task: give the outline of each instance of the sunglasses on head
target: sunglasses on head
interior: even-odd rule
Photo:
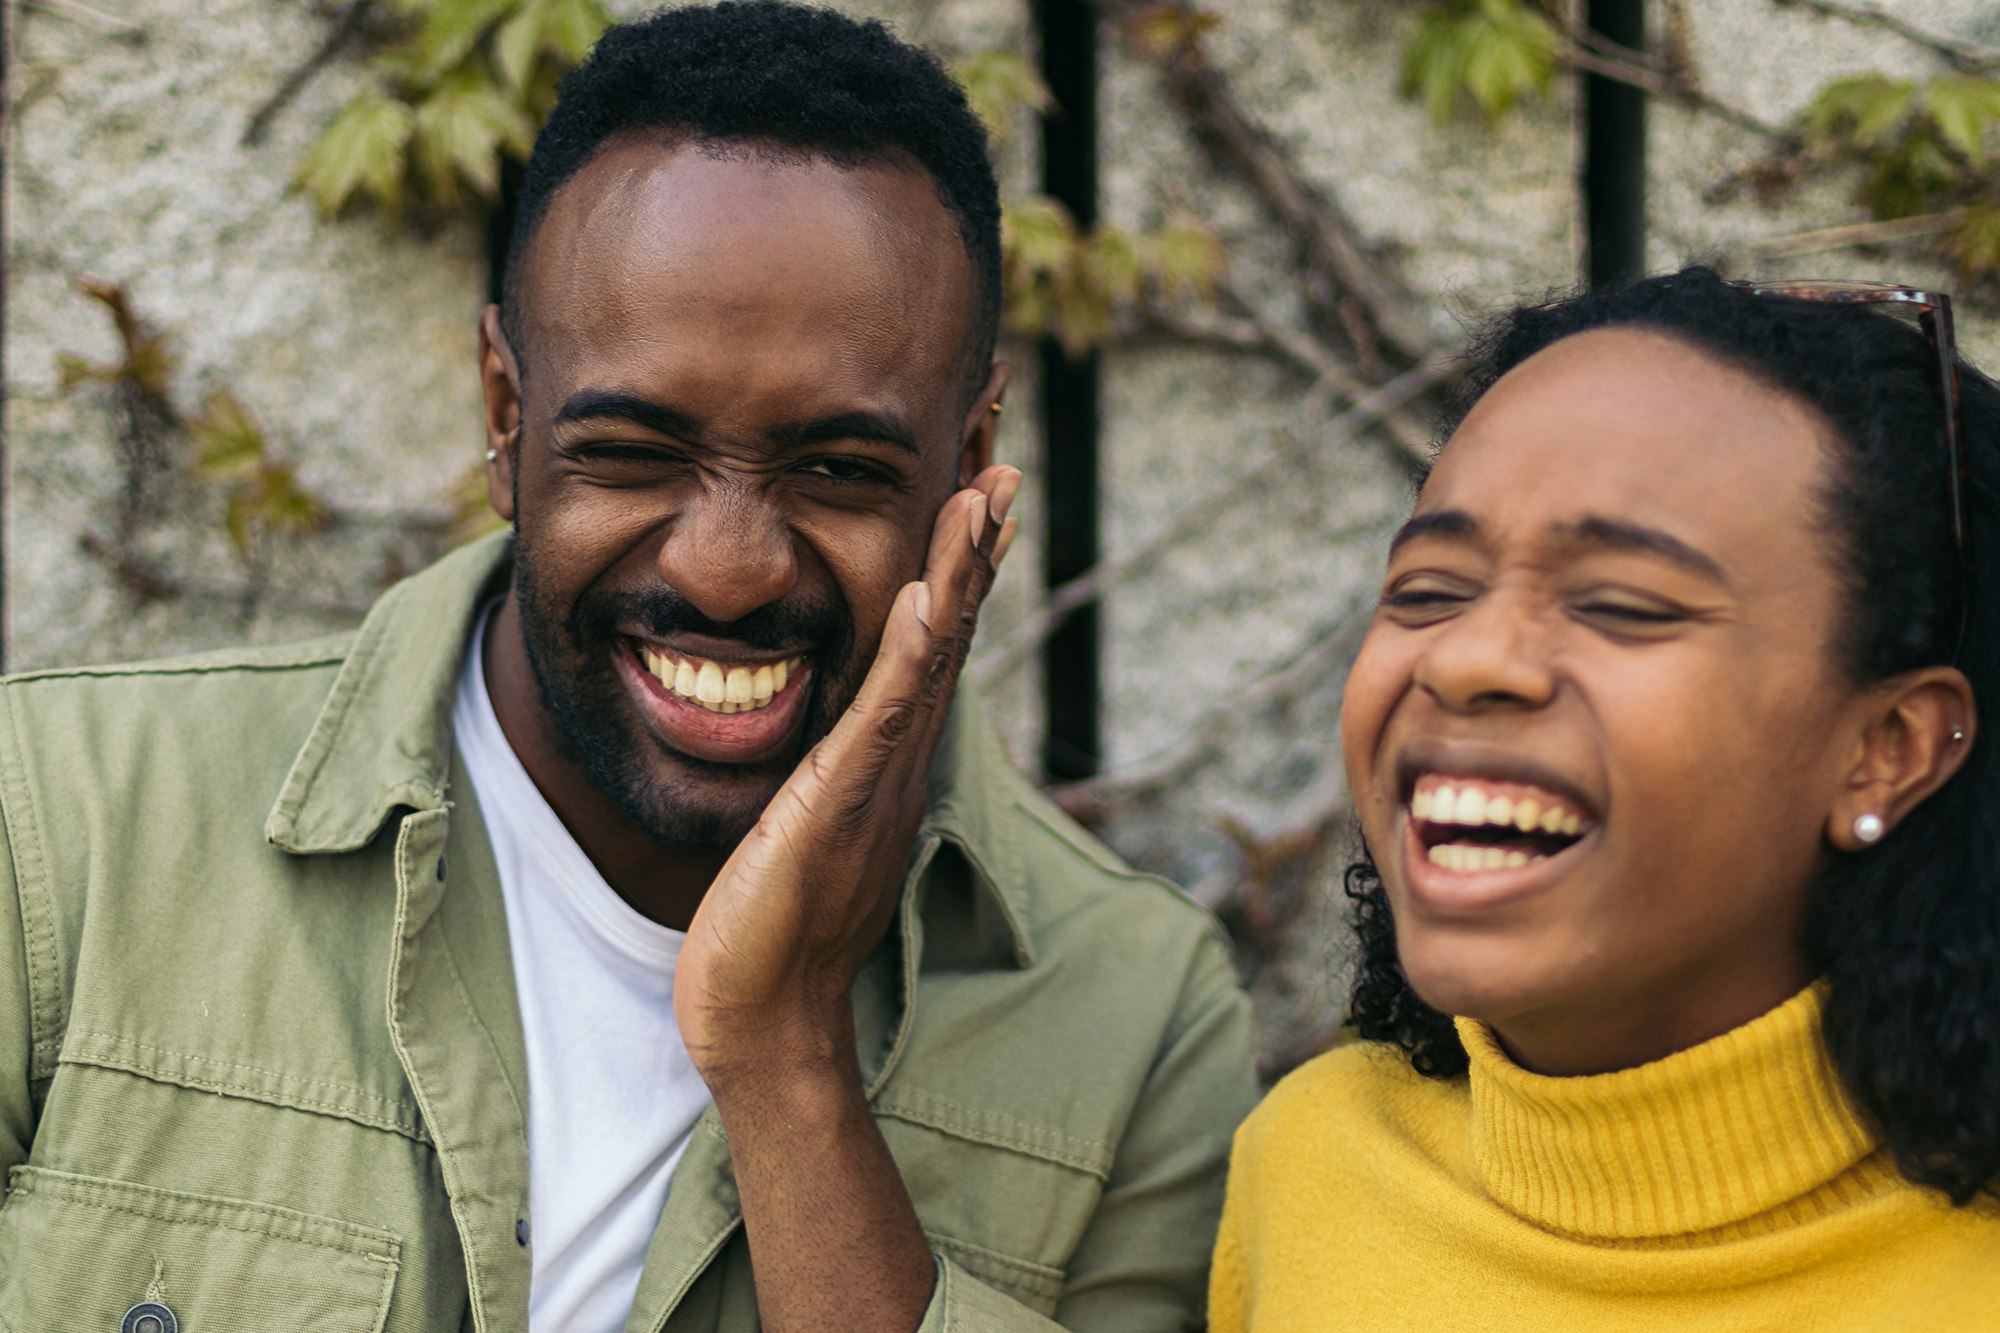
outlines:
[[[1814,280],[1736,281],[1729,285],[1755,296],[1837,305],[1883,305],[1913,310],[1936,361],[1942,421],[1942,439],[1948,463],[1948,503],[1954,543],[1960,569],[1962,592],[1959,640],[1961,647],[1972,594],[1966,492],[1968,472],[1964,435],[1960,424],[1961,402],[1951,302],[1947,294],[1897,284],[1857,280],[1820,279]]]

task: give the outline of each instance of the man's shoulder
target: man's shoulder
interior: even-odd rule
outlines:
[[[0,678],[0,687],[17,696],[28,692],[40,698],[58,695],[66,686],[81,690],[137,691],[206,676],[238,674],[293,673],[340,666],[353,645],[354,632],[348,631],[308,640],[269,645],[244,645],[136,661],[50,667],[16,672]]]
[[[55,776],[66,771],[80,781],[98,780],[123,766],[142,765],[158,773],[163,762],[198,763],[206,754],[229,759],[229,769],[243,771],[254,754],[295,752],[352,648],[352,633],[295,643],[227,649],[144,661],[41,669],[0,678],[0,710],[8,724],[0,730],[0,749],[12,750],[17,764]],[[39,765],[37,759],[60,755],[60,766]],[[213,782],[222,775],[209,771],[202,776]]]

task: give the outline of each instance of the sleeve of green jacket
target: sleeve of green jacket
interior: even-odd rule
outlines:
[[[1257,1100],[1250,1010],[1219,937],[1211,936],[1197,953],[1176,1024],[1163,1045],[1126,1128],[1096,1212],[1068,1267],[1064,1288],[1052,1322],[987,1285],[940,1254],[937,1288],[918,1332],[1043,1333],[1057,1329],[1105,1333],[1163,1333],[1204,1328],[1207,1272],[1224,1196],[1229,1149],[1234,1131]]]
[[[7,1173],[25,1161],[33,1135],[31,1085],[33,1039],[24,922],[13,864],[11,844],[0,821],[0,1197],[5,1197]]]

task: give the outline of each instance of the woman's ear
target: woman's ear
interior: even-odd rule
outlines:
[[[1893,677],[1865,694],[1866,709],[1857,757],[1829,815],[1828,838],[1838,849],[1855,852],[1873,844],[1957,773],[1975,740],[1977,720],[1972,688],[1963,673],[1952,667],[1927,667]]]
[[[490,504],[503,520],[514,520],[515,475],[521,431],[522,403],[519,363],[505,335],[498,305],[488,305],[481,316],[479,335],[479,357],[486,443],[486,480]]]

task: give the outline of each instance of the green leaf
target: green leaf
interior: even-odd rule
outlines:
[[[1054,100],[1037,70],[1023,55],[1010,51],[989,49],[957,64],[953,70],[970,104],[996,142],[1007,140],[1017,112],[1025,107],[1039,113],[1049,110]]]
[[[296,537],[322,529],[330,523],[330,513],[320,499],[301,486],[291,465],[273,463],[263,469],[256,492],[256,515],[259,526],[272,535],[282,537]]]
[[[1963,74],[1947,74],[1932,80],[1925,90],[1925,107],[1945,142],[1976,164],[1983,162],[1985,131],[1989,125],[2000,118],[2000,82]]]
[[[458,203],[460,181],[469,187],[478,198],[490,200],[498,195],[500,154],[506,151],[525,158],[532,146],[534,126],[494,85],[465,73],[441,85],[416,108],[414,123],[414,155],[418,173],[432,202],[447,205]]]
[[[314,200],[323,215],[335,215],[361,193],[372,196],[392,213],[400,207],[406,153],[415,125],[415,114],[407,104],[375,91],[357,95],[304,155],[295,173],[294,184]]]
[[[99,365],[73,353],[59,353],[55,359],[59,393],[67,395],[85,384],[98,383],[114,383],[118,377],[118,368]]]
[[[1223,21],[1219,14],[1169,0],[1162,0],[1139,11],[1126,21],[1127,31],[1144,51],[1156,58],[1172,58],[1197,48],[1206,36],[1221,27]]]
[[[1030,276],[1046,276],[1067,271],[1073,264],[1079,239],[1074,221],[1061,205],[1045,197],[1035,197],[1007,208],[1002,220],[1003,259],[1010,270]]]
[[[1146,277],[1139,244],[1129,233],[1114,227],[1100,227],[1079,247],[1078,256],[1084,278],[1092,288],[1114,303],[1136,301]]]
[[[486,33],[519,5],[522,0],[430,0],[425,9],[425,23],[411,44],[410,77],[420,87],[428,87],[461,65]]]
[[[1224,266],[1225,256],[1222,244],[1212,231],[1197,223],[1188,221],[1168,225],[1152,233],[1141,242],[1146,266],[1162,293],[1170,298],[1196,297],[1205,300],[1212,298]]]
[[[609,16],[597,0],[528,0],[498,28],[494,44],[496,65],[507,85],[521,92],[530,88],[540,56],[549,55],[562,71],[579,62],[609,24]]]
[[[546,6],[536,0],[531,0],[499,27],[494,44],[495,62],[504,81],[512,88],[523,91],[528,87],[537,60],[543,48]]]
[[[1112,332],[1113,302],[1109,296],[1073,275],[1055,285],[1051,324],[1056,337],[1070,357],[1075,358],[1104,340]]]
[[[1544,98],[1552,87],[1560,46],[1557,29],[1545,15],[1520,0],[1447,0],[1425,16],[1405,54],[1403,77],[1404,95],[1420,95],[1435,121],[1446,121],[1465,96],[1492,122],[1529,94]]]
[[[545,46],[566,67],[580,63],[611,23],[611,16],[600,0],[541,0],[541,7],[545,12],[543,33]]]
[[[250,412],[230,390],[223,389],[211,394],[201,416],[189,422],[188,429],[196,448],[195,470],[197,475],[207,480],[227,480],[254,475],[264,464],[268,448],[267,437]]]
[[[2000,208],[1990,204],[1976,204],[1965,209],[1962,217],[1945,238],[1944,250],[1957,264],[1962,282],[1968,285],[2000,274]]]
[[[1875,154],[1872,171],[1863,182],[1859,196],[1879,218],[1894,218],[1925,214],[1949,203],[1964,186],[1958,163],[1929,124],[1914,127],[1893,149]]]
[[[1915,96],[1915,87],[1910,81],[1890,78],[1877,72],[1831,80],[1802,112],[1802,124],[1808,138],[1845,147],[1865,149],[1879,147],[1888,140],[1908,114]]]

